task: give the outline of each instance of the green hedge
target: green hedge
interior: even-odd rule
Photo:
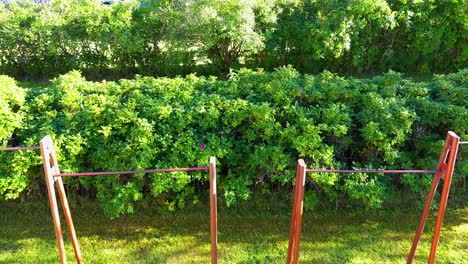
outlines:
[[[393,70],[412,73],[452,72],[464,68],[468,59],[467,38],[467,6],[464,0],[422,1],[380,0],[355,0],[351,1],[331,0],[310,1],[294,0],[257,1],[253,0],[204,0],[192,1],[170,0],[145,0],[105,6],[94,0],[54,0],[47,4],[36,5],[29,0],[11,0],[8,6],[0,4],[0,73],[21,78],[47,79],[74,70],[81,70],[87,76],[101,78],[108,76],[127,77],[136,74],[167,76],[183,75],[195,71],[204,75],[228,73],[230,68],[248,67],[253,69],[260,68],[271,70],[279,66],[292,65],[304,73],[317,73],[327,70],[345,75],[377,73]]]
[[[210,155],[219,159],[219,186],[222,199],[230,205],[241,199],[247,199],[255,192],[291,191],[297,159],[303,157],[311,168],[397,168],[434,169],[447,131],[452,130],[464,138],[468,129],[468,111],[466,107],[468,98],[467,71],[438,76],[429,82],[415,82],[394,72],[368,79],[343,78],[328,72],[317,75],[302,75],[289,66],[269,73],[242,69],[226,81],[190,75],[184,78],[161,78],[143,77],[115,82],[88,82],[76,71],[56,78],[50,86],[43,88],[20,89],[8,78],[1,78],[6,94],[18,94],[26,89],[26,102],[13,96],[0,97],[6,113],[1,115],[3,145],[36,145],[43,136],[50,133],[57,143],[61,169],[65,172],[142,169],[164,167],[206,166]],[[207,173],[181,173],[67,179],[66,184],[71,192],[95,195],[103,202],[106,212],[113,217],[132,211],[134,202],[143,198],[154,197],[159,205],[172,209],[183,207],[186,202],[198,202],[200,194],[205,198],[207,187]],[[307,206],[313,207],[320,204],[356,201],[370,208],[380,207],[391,191],[402,190],[424,194],[432,175],[311,174],[307,181]],[[25,196],[45,192],[39,153],[32,151],[1,154],[0,198],[13,199],[25,191]],[[467,175],[467,162],[461,159],[456,169],[456,175]]]
[[[16,144],[18,143],[13,135],[17,129],[23,128],[23,124],[24,112],[20,110],[25,104],[26,90],[17,86],[15,80],[6,76],[0,76],[0,146],[5,146],[9,144]],[[0,178],[0,197],[4,199],[13,199],[17,197],[19,192],[23,191],[27,186],[28,179],[23,170],[26,164],[22,164],[25,158],[19,153],[12,152],[8,153],[4,152],[0,154],[2,161],[0,164],[0,169],[2,172]],[[8,172],[8,178],[4,174]]]

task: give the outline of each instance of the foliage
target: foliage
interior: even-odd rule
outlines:
[[[16,130],[23,127],[23,118],[24,113],[21,108],[24,106],[26,91],[23,89],[17,86],[15,80],[6,76],[0,76],[0,146],[4,147],[13,142],[17,143],[14,138],[14,134]],[[0,197],[3,197],[7,199],[14,199],[18,197],[19,193],[25,189],[28,183],[27,175],[25,173],[28,166],[26,160],[28,160],[19,153],[5,152],[0,152],[0,158],[2,162],[0,165]],[[8,174],[13,176],[7,177]]]
[[[462,0],[428,1],[411,1],[394,0],[390,1],[392,8],[397,11],[396,18],[398,25],[393,32],[385,35],[388,39],[388,48],[384,54],[384,60],[388,66],[401,71],[426,72],[442,71],[445,69],[465,67],[468,56],[468,51],[466,42],[468,25],[467,20],[467,4]]]
[[[244,57],[257,52],[262,48],[263,44],[262,36],[255,30],[255,16],[254,11],[255,3],[251,0],[206,0],[202,1],[196,1],[193,17],[195,21],[195,25],[191,28],[197,30],[192,34],[199,37],[203,48],[208,55],[221,65],[223,71],[228,72],[233,62],[240,57]]]
[[[8,139],[10,139],[15,129],[21,127],[22,116],[19,110],[24,103],[26,94],[25,90],[17,86],[15,80],[9,77],[5,76],[0,76],[0,114],[2,117],[0,125],[0,143],[3,147]]]
[[[219,179],[220,193],[227,204],[234,204],[240,199],[247,199],[255,192],[266,192],[289,189],[294,179],[294,165],[298,158],[304,158],[311,168],[408,168],[431,169],[435,167],[444,137],[448,130],[453,130],[463,138],[467,131],[467,70],[455,74],[438,76],[429,82],[414,82],[394,72],[368,79],[343,78],[326,71],[318,75],[302,75],[289,66],[269,73],[244,69],[232,75],[228,81],[190,75],[184,78],[157,78],[139,76],[134,79],[115,82],[88,82],[76,71],[57,77],[49,87],[29,89],[25,103],[18,103],[22,108],[1,115],[2,124],[20,119],[10,119],[12,114],[24,116],[23,123],[11,126],[3,145],[34,145],[48,133],[56,140],[62,172],[121,170],[173,167],[205,166],[210,156],[216,156],[219,161]],[[146,197],[154,197],[161,206],[171,210],[185,206],[187,202],[197,202],[207,189],[207,173],[172,173],[66,179],[69,190],[98,197],[103,203],[105,210],[112,218],[132,211],[134,202]],[[371,208],[380,207],[390,191],[408,187],[423,196],[432,175],[384,176],[380,175],[310,174],[307,198],[318,206],[331,202],[338,205],[347,201],[357,201]],[[27,187],[28,191],[41,191],[44,187],[39,157],[32,152],[16,154],[14,162],[16,169],[8,172],[1,196],[4,200],[14,198]],[[456,169],[457,175],[466,175],[467,163],[461,158]],[[14,89],[18,89],[10,78],[5,80]],[[13,164],[3,156],[0,164]],[[9,96],[15,103],[23,101]],[[19,181],[13,184],[11,178]]]
[[[354,1],[288,1],[280,3],[277,22],[266,28],[266,56],[259,58],[261,65],[271,66],[291,64],[305,72],[316,72],[324,69],[342,73],[364,73],[384,71],[390,69],[406,72],[432,72],[463,68],[467,58],[466,40],[466,5],[461,1],[406,1],[396,0],[378,1],[356,0]]]
[[[284,3],[284,10],[279,16],[276,29],[270,36],[268,41],[270,48],[267,52],[273,52],[270,56],[281,58],[282,63],[291,64],[311,70],[324,69],[317,62],[325,63],[325,69],[334,70],[345,67],[350,68],[345,71],[352,71],[351,67],[366,67],[367,62],[363,60],[368,50],[372,50],[374,45],[383,45],[376,42],[375,38],[385,30],[392,29],[395,25],[394,13],[385,1],[355,0],[357,1],[301,1],[297,4]],[[338,62],[339,67],[332,66]]]
[[[101,79],[106,76],[117,77],[127,77],[136,74],[167,76],[183,75],[196,71],[203,74],[225,74],[241,67],[273,69],[280,66],[291,65],[305,73],[318,73],[325,70],[346,74],[380,73],[392,70],[423,73],[456,71],[464,68],[468,57],[466,42],[467,37],[466,6],[462,0],[428,1],[383,0],[323,1],[281,0],[269,1],[251,0],[199,1],[165,0],[127,1],[121,4],[105,5],[93,0],[56,0],[46,4],[35,4],[28,0],[16,0],[7,5],[0,4],[0,73],[16,77],[45,79],[74,70],[80,70],[87,76]]]

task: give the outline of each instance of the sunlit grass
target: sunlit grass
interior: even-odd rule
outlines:
[[[209,226],[208,211],[207,204],[180,210],[175,213],[163,214],[150,208],[143,209],[139,208],[135,214],[112,220],[105,217],[97,204],[93,202],[83,202],[79,205],[72,203],[72,211],[85,263],[210,263]],[[301,263],[404,263],[410,247],[420,212],[418,208],[406,208],[401,210],[359,211],[325,210],[305,213],[301,243]],[[279,205],[266,203],[261,205],[248,202],[235,208],[219,207],[219,253],[220,263],[284,263],[286,258],[289,226],[289,201]],[[0,263],[58,263],[58,256],[51,218],[46,199],[40,202],[0,202]],[[468,208],[450,209],[446,214],[436,263],[468,263]],[[434,224],[434,213],[430,218],[417,252],[416,263],[426,263],[431,241],[431,231]],[[73,250],[66,235],[67,259],[73,263]]]

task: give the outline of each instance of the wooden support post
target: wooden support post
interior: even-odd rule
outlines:
[[[299,261],[299,257],[300,239],[302,222],[303,208],[304,190],[306,174],[306,165],[303,159],[299,159],[298,162],[296,174],[296,181],[294,190],[293,205],[291,218],[289,238],[289,242],[287,260],[287,264],[297,264]]]
[[[64,245],[60,221],[59,213],[56,196],[54,186],[55,181],[53,177],[54,173],[54,166],[53,161],[51,158],[51,150],[52,142],[50,136],[46,136],[45,138],[40,141],[41,152],[45,177],[48,193],[55,233],[59,252],[60,262],[62,264],[66,263],[66,258]]]
[[[77,263],[82,264],[82,258],[77,238],[72,219],[70,210],[65,191],[62,179],[59,177],[54,179],[54,176],[60,173],[58,162],[52,140],[50,136],[47,136],[40,141],[41,151],[49,198],[56,236],[60,259],[60,263],[66,263],[66,258],[60,222],[57,201],[55,193],[54,184],[58,185],[57,186],[68,229],[73,247]]]
[[[440,233],[446,209],[452,177],[457,155],[459,143],[460,138],[454,133],[450,131],[448,137],[450,136],[451,139],[449,151],[448,155],[444,163],[445,165],[445,172],[442,179],[444,182],[439,205],[438,214],[436,220],[434,233],[431,248],[429,259],[428,263],[432,264],[435,263],[435,258],[440,236]]]
[[[217,196],[216,173],[216,157],[210,157],[209,171],[210,189],[210,224],[211,246],[211,264],[217,264],[217,256],[218,258],[217,247],[218,243],[217,238]]]
[[[56,182],[58,189],[59,194],[64,212],[65,218],[67,225],[70,237],[74,251],[76,262],[76,263],[80,264],[84,263],[83,262],[79,245],[74,226],[67,198],[64,187],[63,182],[61,177],[60,177],[56,179]]]
[[[435,261],[436,252],[440,235],[441,228],[446,208],[447,201],[449,193],[451,180],[458,150],[458,144],[460,139],[454,132],[449,131],[447,136],[438,162],[437,171],[441,171],[434,174],[433,180],[431,186],[416,232],[410,252],[407,260],[407,264],[411,264],[413,262],[416,250],[426,222],[430,210],[431,204],[434,198],[440,180],[444,180],[444,183],[439,206],[432,243],[431,250],[428,263],[433,264]]]

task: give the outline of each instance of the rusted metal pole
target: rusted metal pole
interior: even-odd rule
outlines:
[[[21,147],[6,147],[0,148],[0,151],[9,151],[26,150],[32,150],[39,149],[42,147],[38,146],[25,146]]]
[[[322,172],[335,173],[378,173],[393,174],[414,173],[435,173],[440,172],[442,171],[432,170],[350,170],[330,169],[307,169],[307,172],[311,172],[318,173]]]
[[[296,180],[294,192],[293,205],[291,219],[289,239],[288,253],[287,258],[287,264],[297,264],[299,261],[299,257],[300,239],[302,222],[303,208],[304,191],[306,171],[306,165],[303,159],[298,160],[296,175]]]
[[[54,175],[54,177],[77,177],[92,176],[113,175],[133,174],[142,173],[149,173],[168,172],[189,171],[200,171],[207,170],[210,168],[206,167],[195,167],[191,168],[178,168],[156,169],[139,170],[119,171],[112,171],[96,172],[92,172],[70,173],[59,173]]]
[[[442,219],[445,211],[446,199],[448,198],[448,194],[451,177],[453,172],[453,168],[455,164],[455,160],[458,147],[459,137],[453,132],[449,131],[446,138],[437,166],[437,171],[434,175],[430,190],[419,222],[409,255],[407,259],[407,264],[411,264],[414,260],[415,253],[427,219],[430,210],[431,204],[434,198],[440,180],[444,178],[449,178],[450,180],[444,183],[444,190],[446,189],[445,193],[441,194],[446,196],[443,211],[439,207],[439,214],[437,219]],[[440,227],[438,232],[436,223],[436,229],[434,232],[434,238],[433,243],[434,253],[431,247],[431,254],[428,262],[434,264],[435,254],[437,244],[434,246],[435,239],[438,243],[438,240],[440,233]],[[447,177],[449,170],[450,168],[450,176]],[[447,158],[449,158],[449,164],[447,164]],[[440,220],[440,226],[441,228],[442,221]],[[431,259],[433,253],[433,258],[432,262]],[[443,200],[441,196],[441,204]]]
[[[51,176],[56,173],[58,173],[54,171],[54,162],[51,158],[51,153],[52,141],[50,137],[51,136],[47,136],[40,141],[41,152],[45,177],[52,216],[59,254],[60,262],[62,264],[66,263],[66,258],[64,245],[62,232],[60,222],[59,213],[55,191],[54,186],[55,179]]]
[[[428,263],[432,264],[435,263],[436,253],[439,241],[441,228],[442,226],[447,204],[453,172],[456,160],[460,138],[453,132],[449,132],[449,135],[451,138],[449,153],[447,158],[445,161],[446,166],[446,170],[444,174],[442,179],[444,182],[441,196],[439,206],[438,214],[436,220],[434,233],[431,248],[429,259]]]
[[[216,157],[210,157],[209,169],[210,187],[210,224],[211,246],[211,264],[218,264],[218,254],[217,249],[218,245],[217,236],[217,194],[216,171]]]

